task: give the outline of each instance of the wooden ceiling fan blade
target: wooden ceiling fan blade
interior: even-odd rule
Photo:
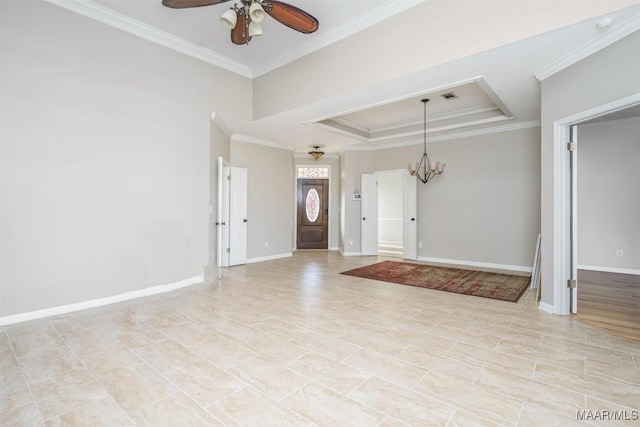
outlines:
[[[205,6],[214,5],[226,2],[231,0],[162,0],[162,4],[167,7],[171,8],[180,9],[185,8],[200,7]]]
[[[314,17],[306,12],[296,7],[280,1],[271,0],[263,2],[266,7],[264,7],[266,13],[279,22],[288,27],[300,32],[307,34],[315,32],[319,26],[318,20]]]
[[[238,14],[237,19],[236,25],[231,31],[231,40],[233,44],[240,45],[247,44],[252,39],[249,35],[248,27],[250,20],[249,16],[244,14]]]

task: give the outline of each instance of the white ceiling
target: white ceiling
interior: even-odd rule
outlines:
[[[425,0],[288,0],[287,2],[305,11],[315,17],[320,23],[318,31],[308,35],[292,30],[269,17],[261,24],[264,34],[259,37],[254,37],[248,45],[238,46],[230,43],[230,31],[219,22],[220,16],[235,3],[240,4],[240,0],[233,0],[215,5],[184,9],[173,9],[162,6],[161,0],[93,0],[82,2],[98,7],[102,7],[160,30],[207,50],[220,58],[220,66],[228,65],[231,69],[253,77],[263,74],[296,58],[352,34],[417,4]]]
[[[287,147],[300,152],[309,151],[309,146],[320,145],[327,152],[350,148],[383,147],[421,142],[423,111],[422,98],[431,98],[428,105],[429,139],[433,140],[540,125],[540,95],[538,77],[552,73],[640,28],[640,4],[631,2],[634,6],[612,11],[605,16],[614,18],[612,26],[602,29],[595,28],[600,16],[566,26],[556,25],[558,29],[470,56],[458,58],[453,51],[450,62],[336,98],[322,100],[258,120],[248,121],[224,118],[236,139]],[[291,30],[268,17],[263,23],[264,35],[253,38],[248,47],[231,44],[229,31],[219,21],[219,17],[233,2],[197,8],[177,10],[164,7],[159,0],[47,0],[109,24],[184,52],[247,77],[257,77],[328,45],[429,0],[286,0],[317,18],[320,23],[317,33],[307,35]],[[552,20],[554,7],[561,3],[577,5],[575,0],[536,0],[547,5]],[[487,5],[487,13],[495,13],[501,3],[521,0],[484,0]],[[442,37],[457,37],[465,31],[452,23],[450,32]],[[459,98],[447,102],[439,95],[454,91]],[[464,13],[463,0],[452,6],[460,5],[460,13]],[[608,0],[584,0],[592,2],[604,2]]]

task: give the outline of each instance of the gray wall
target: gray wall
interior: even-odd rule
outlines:
[[[539,206],[540,192],[540,179],[539,127],[445,141],[428,142],[428,151],[431,159],[447,163],[445,173],[426,184],[418,182],[418,242],[423,242],[423,248],[418,250],[418,256],[423,257],[524,267],[531,267],[537,238],[540,228]],[[376,170],[403,169],[409,161],[417,162],[422,154],[422,146],[411,146],[375,151],[373,165]]]
[[[366,173],[373,173],[373,153],[370,151],[346,151],[341,154],[340,159],[341,174],[340,181],[341,186],[340,191],[340,245],[339,250],[347,254],[352,253],[359,254],[361,251],[361,202],[353,200],[353,193],[361,193],[361,174]]]
[[[578,264],[592,267],[615,268],[640,270],[640,117],[581,125],[578,128],[578,210]],[[618,249],[623,251],[623,257],[616,256]]]
[[[208,211],[210,198],[209,177],[211,111],[245,118],[250,110],[251,81],[42,1],[1,1],[2,70],[0,88],[2,125],[1,134],[1,237],[0,317],[111,296],[152,286],[173,283],[202,274],[209,249]]]
[[[608,103],[636,94],[640,92],[640,52],[637,48],[640,44],[640,33],[636,32],[624,38],[541,82],[541,165],[542,169],[541,180],[541,231],[542,235],[541,262],[541,302],[554,307],[554,279],[557,267],[554,262],[556,251],[554,244],[554,235],[557,225],[554,219],[555,204],[564,201],[554,200],[554,180],[563,178],[554,176],[554,122]]]
[[[231,164],[236,167],[248,168],[248,190],[247,259],[252,259],[279,256],[291,254],[292,248],[291,244],[293,231],[293,173],[291,163],[292,152],[289,150],[249,143],[232,139],[231,146]],[[268,247],[264,246],[268,241]]]
[[[340,190],[340,160],[338,156],[334,155],[326,155],[317,161],[309,156],[301,157],[294,157],[293,160],[294,169],[293,174],[295,180],[297,172],[296,165],[302,166],[307,165],[330,166],[330,174],[329,227],[329,239],[328,243],[329,249],[338,249],[339,233]],[[296,237],[294,232],[292,247],[295,247]],[[294,198],[294,220],[295,216],[296,203]]]

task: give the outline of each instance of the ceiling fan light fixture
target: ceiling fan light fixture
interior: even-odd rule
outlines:
[[[250,37],[262,35],[263,31],[259,23],[253,22],[253,21],[249,23],[249,35]]]
[[[227,27],[228,28],[232,30],[235,28],[237,21],[237,12],[233,9],[228,9],[227,11],[223,13],[220,19],[221,23]]]
[[[257,24],[261,23],[265,18],[266,14],[263,8],[259,3],[255,2],[254,1],[249,8],[249,15],[251,19],[251,21]]]

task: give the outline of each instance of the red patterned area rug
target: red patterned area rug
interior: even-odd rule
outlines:
[[[385,261],[341,273],[347,275],[407,285],[482,297],[513,302],[517,302],[529,285],[530,281],[528,277],[469,270],[439,267],[404,262]]]

